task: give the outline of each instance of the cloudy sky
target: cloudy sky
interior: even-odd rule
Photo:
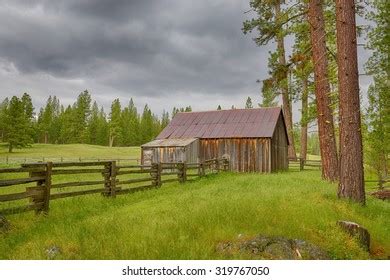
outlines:
[[[196,110],[215,109],[218,104],[225,108],[244,106],[246,97],[251,96],[255,103],[260,102],[260,86],[255,80],[267,78],[267,66],[268,48],[256,46],[249,35],[244,35],[241,30],[242,22],[249,16],[243,13],[249,9],[249,0],[149,0],[145,1],[125,0],[50,0],[8,1],[0,0],[0,98],[27,92],[31,94],[36,107],[42,106],[49,95],[57,95],[63,104],[72,104],[80,92],[87,88],[98,103],[108,108],[113,99],[119,97],[124,104],[132,97],[140,109],[147,102],[155,112],[161,113],[164,108],[170,111],[174,107],[190,105]],[[369,82],[365,77],[360,83],[364,92]],[[364,60],[368,55],[360,49],[360,57]]]

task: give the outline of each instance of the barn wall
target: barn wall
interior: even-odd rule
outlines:
[[[288,142],[285,128],[282,117],[280,114],[271,142],[271,171],[285,170],[289,169],[288,168]]]
[[[152,163],[165,162],[181,162],[196,163],[200,160],[198,158],[199,144],[199,140],[197,140],[186,146],[170,147],[142,147],[141,152],[141,158],[142,164],[148,165]]]
[[[200,159],[201,161],[214,158],[220,158],[227,154],[230,159],[231,169],[240,172],[271,172],[271,143],[270,139],[264,138],[229,138],[227,139],[201,139],[199,147],[200,149]]]

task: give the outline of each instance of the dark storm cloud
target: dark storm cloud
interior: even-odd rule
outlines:
[[[147,0],[143,1],[125,0],[58,0],[0,1],[0,95],[9,95],[24,91],[32,92],[33,97],[38,95],[38,107],[42,104],[49,94],[56,94],[63,100],[74,100],[78,92],[86,88],[90,89],[94,98],[107,107],[114,98],[128,99],[133,97],[141,103],[148,103],[161,112],[162,108],[169,109],[174,106],[191,104],[196,109],[210,109],[221,103],[224,107],[232,105],[243,106],[246,97],[250,95],[259,102],[259,85],[255,83],[258,78],[262,79],[267,77],[267,49],[256,47],[250,36],[243,35],[241,29],[249,1],[227,0],[200,0],[196,1],[174,0]]]

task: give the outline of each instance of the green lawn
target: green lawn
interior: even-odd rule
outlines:
[[[35,144],[28,148],[18,149],[14,149],[14,152],[10,153],[8,151],[8,145],[0,143],[0,164],[5,162],[5,158],[8,156],[11,163],[23,162],[26,158],[28,162],[41,161],[45,158],[45,160],[60,161],[61,157],[65,160],[79,160],[80,156],[83,160],[94,159],[105,159],[140,158],[140,147],[113,147],[111,148],[103,146],[80,144],[66,144],[62,145],[46,144]]]
[[[304,239],[323,248],[335,259],[352,259],[387,258],[390,254],[390,203],[368,197],[365,208],[336,198],[336,185],[320,181],[320,171],[305,171],[274,174],[242,174],[230,173],[214,175],[181,185],[177,183],[166,184],[159,189],[127,195],[118,196],[114,199],[95,195],[51,201],[49,217],[37,217],[32,213],[9,216],[13,229],[6,234],[0,235],[0,259],[46,259],[46,249],[52,246],[59,246],[61,253],[56,257],[62,259],[201,259],[246,258],[241,255],[227,256],[217,253],[215,249],[218,242],[237,239],[239,234],[249,237],[260,234]],[[360,249],[356,241],[340,230],[336,225],[338,219],[355,221],[368,229],[372,238],[372,256]]]

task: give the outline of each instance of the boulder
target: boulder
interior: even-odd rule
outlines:
[[[349,221],[338,221],[337,223],[345,232],[349,233],[351,237],[357,238],[358,241],[362,248],[366,250],[368,253],[370,250],[370,235],[368,231],[368,230],[356,223]]]
[[[252,258],[269,259],[294,260],[295,259],[313,259],[317,260],[322,259],[329,259],[328,254],[318,246],[309,243],[303,240],[294,239],[290,239],[283,237],[279,237],[258,235],[258,236],[249,239],[223,242],[218,244],[216,250],[225,255],[243,254],[251,256]]]

